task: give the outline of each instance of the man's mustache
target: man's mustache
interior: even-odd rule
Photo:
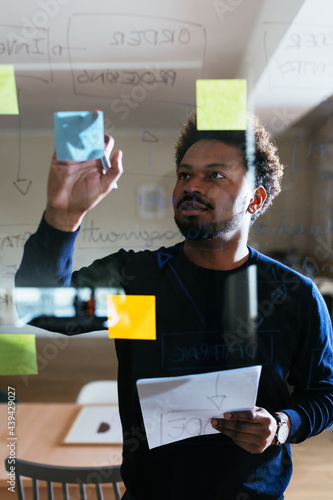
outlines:
[[[213,209],[214,207],[211,203],[197,195],[193,194],[194,195],[189,195],[187,194],[182,197],[178,203],[177,202],[176,208],[179,209],[182,203],[187,202],[196,202],[200,204],[209,209]]]

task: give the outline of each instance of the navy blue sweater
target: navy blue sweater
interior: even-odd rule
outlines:
[[[331,322],[324,301],[313,282],[290,269],[250,248],[250,257],[244,265],[232,271],[215,271],[198,267],[186,258],[182,244],[153,251],[132,252],[122,250],[72,274],[72,256],[77,233],[65,233],[52,228],[43,219],[39,229],[26,243],[22,262],[16,276],[16,286],[45,286],[110,287],[119,286],[119,276],[126,277],[121,284],[127,294],[156,295],[157,341],[131,340],[116,340],[118,362],[119,405],[123,428],[123,458],[122,473],[126,487],[137,500],[257,500],[281,499],[290,479],[292,470],[290,443],[298,443],[322,431],[333,422],[333,359]],[[287,443],[281,447],[271,446],[261,454],[253,455],[236,446],[228,437],[218,434],[199,436],[149,450],[147,444],[135,383],[139,378],[173,376],[249,366],[257,364],[263,365],[257,404],[270,412],[283,411],[290,416],[291,432]],[[257,312],[250,320],[249,313]]]

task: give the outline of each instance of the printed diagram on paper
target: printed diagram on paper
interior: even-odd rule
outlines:
[[[261,370],[261,366],[252,366],[244,368],[177,377],[146,379],[137,380],[137,386],[148,442],[150,449],[163,445],[196,436],[208,434],[213,434],[217,432],[211,425],[211,417],[222,417],[225,412],[230,411],[252,410],[255,406]]]

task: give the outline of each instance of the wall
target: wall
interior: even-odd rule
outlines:
[[[261,251],[277,258],[319,282],[333,279],[332,238],[333,223],[332,218],[333,196],[331,183],[332,179],[332,148],[333,126],[330,109],[329,102],[316,109],[276,138],[281,160],[285,167],[285,171],[281,193],[267,212],[257,220],[251,232],[251,243]]]

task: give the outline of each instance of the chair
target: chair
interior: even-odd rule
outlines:
[[[102,486],[102,484],[112,483],[115,500],[120,500],[121,495],[119,485],[122,481],[120,470],[120,465],[111,466],[89,467],[67,467],[41,464],[15,458],[15,466],[16,488],[18,500],[25,500],[24,488],[21,477],[32,478],[32,500],[39,500],[39,493],[40,481],[46,481],[47,500],[55,500],[54,494],[53,483],[60,483],[62,492],[61,500],[70,500],[68,484],[78,485],[79,498],[75,493],[74,499],[87,500],[87,496],[86,485],[95,485],[95,491],[97,500],[104,500]],[[5,461],[5,467],[7,471],[12,472],[11,467],[12,460],[8,457]],[[91,497],[91,493],[89,489],[89,500]]]
[[[97,381],[89,382],[82,387],[76,399],[76,403],[81,405],[90,404],[118,404],[118,400],[117,381],[113,380],[99,380]]]

